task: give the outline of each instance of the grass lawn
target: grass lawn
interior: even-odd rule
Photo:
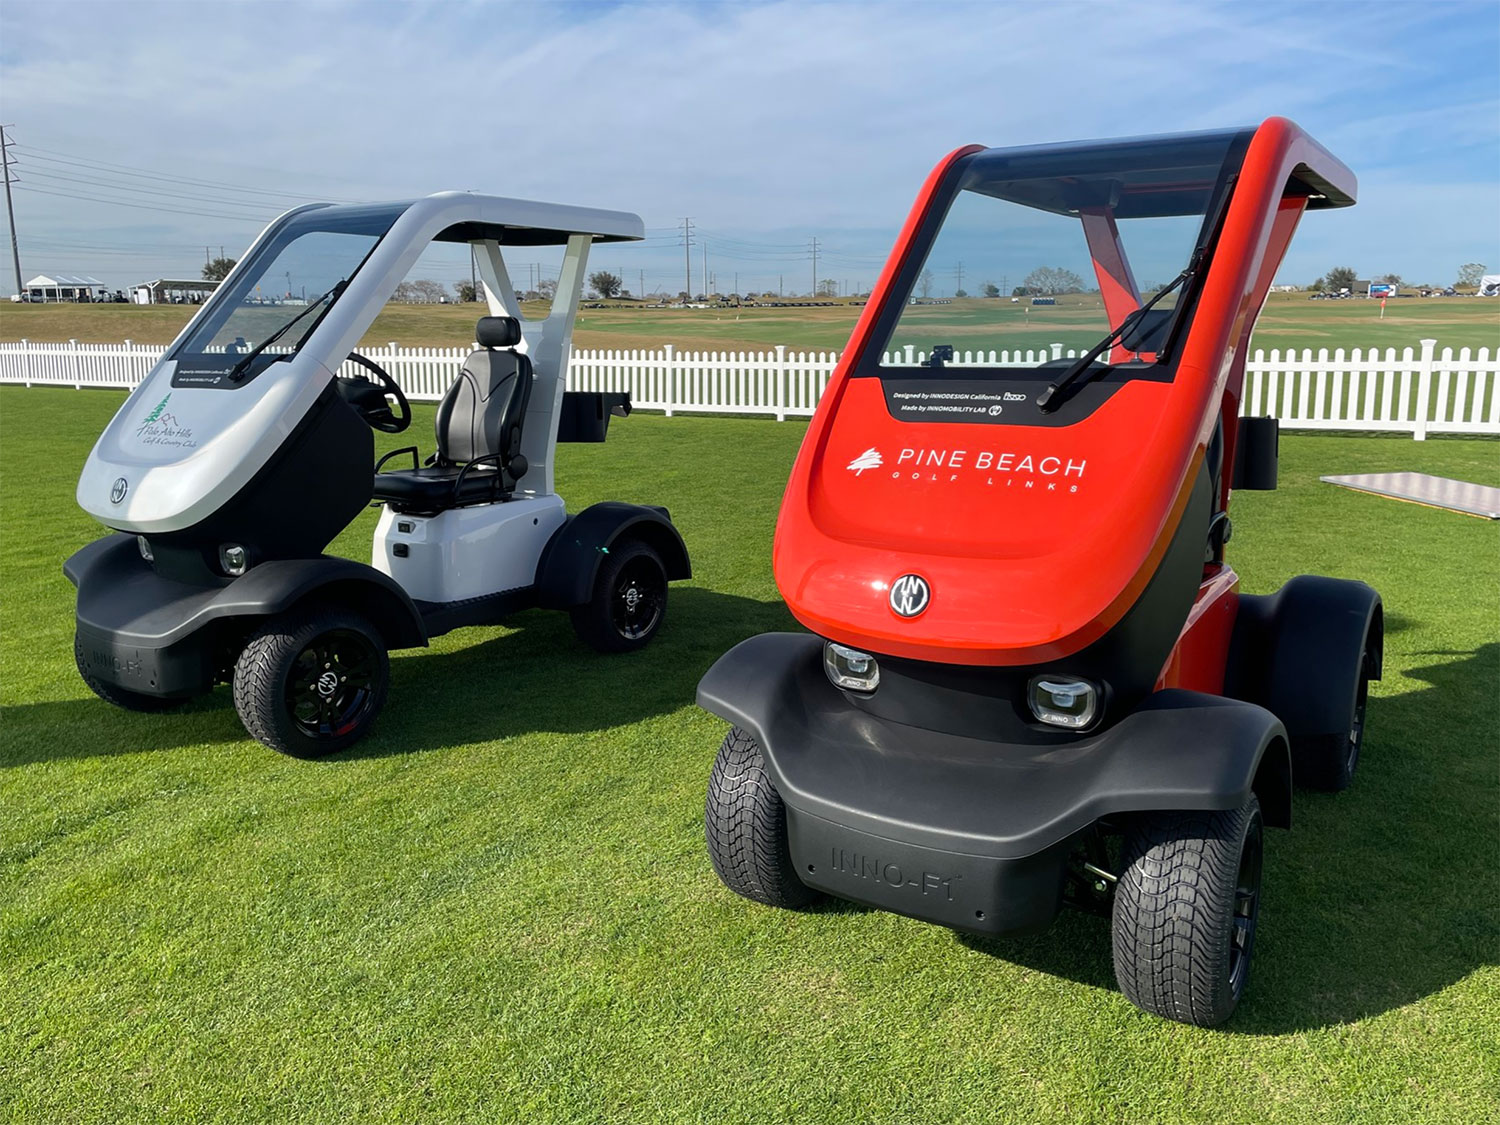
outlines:
[[[1305,294],[1273,294],[1257,324],[1255,348],[1417,348],[1421,337],[1437,338],[1439,347],[1500,347],[1500,301],[1468,298],[1398,299],[1389,301],[1382,321],[1378,301],[1308,301]],[[763,350],[783,344],[793,349],[843,350],[861,309],[840,305],[826,308],[658,309],[625,307],[581,310],[575,335],[577,347],[658,349],[665,343],[691,350]],[[922,310],[953,326],[952,341],[960,347],[1038,348],[1057,342],[1086,347],[1104,333],[1097,297],[1078,297],[1050,308],[975,299]],[[70,305],[0,305],[0,341],[21,339],[116,343],[128,338],[138,343],[169,343],[192,314],[194,306]],[[363,339],[368,347],[395,341],[403,346],[462,346],[470,343],[478,305],[388,305]],[[543,313],[543,306],[527,306],[527,316]],[[980,332],[980,324],[998,326]]]
[[[1500,905],[1496,841],[1500,553],[1493,523],[1324,486],[1319,473],[1414,469],[1500,485],[1500,444],[1480,441],[1285,435],[1280,492],[1238,497],[1232,558],[1253,593],[1302,571],[1367,579],[1385,595],[1388,630],[1385,680],[1374,687],[1364,761],[1353,789],[1341,796],[1298,794],[1292,832],[1270,834],[1255,973],[1237,1018],[1217,1033],[1165,1022],[1136,1011],[1113,987],[1106,925],[1072,914],[1035,939],[981,940],[851,905],[798,914],[757,907],[723,890],[706,860],[701,819],[706,777],[724,726],[691,702],[701,671],[741,637],[790,625],[770,577],[770,541],[781,488],[804,427],[755,419],[633,417],[612,427],[608,445],[561,447],[558,481],[573,507],[610,497],[668,504],[694,555],[695,579],[674,589],[664,632],[644,653],[609,659],[582,649],[562,614],[523,613],[510,629],[466,629],[394,660],[391,698],[372,738],[335,760],[295,762],[246,739],[223,689],[176,715],[117,712],[90,696],[71,667],[72,591],[59,570],[64,556],[102,532],[72,500],[79,464],[123,396],[113,392],[0,387],[0,1004],[0,1111],[15,1121],[467,1121],[1480,1122],[1500,1118]],[[367,511],[335,544],[337,552],[365,559],[375,516]],[[414,434],[430,435],[431,408],[418,407]]]

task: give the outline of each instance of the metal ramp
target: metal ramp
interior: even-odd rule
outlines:
[[[1320,477],[1322,481],[1351,489],[1494,520],[1500,520],[1500,488],[1413,472],[1393,472]]]

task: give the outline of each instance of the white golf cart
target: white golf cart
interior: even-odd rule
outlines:
[[[389,649],[423,646],[432,636],[536,606],[569,610],[579,637],[601,651],[628,651],[646,645],[664,620],[668,582],[691,575],[687,551],[665,508],[603,502],[570,517],[552,485],[557,441],[603,441],[610,416],[629,413],[628,396],[566,392],[571,337],[591,243],[641,239],[644,227],[634,214],[450,192],[402,203],[294,208],[269,226],[111,421],[88,458],[76,492],[81,507],[117,532],[80,549],[63,566],[78,592],[75,656],[84,681],[106,701],[132,710],[163,710],[230,680],[238,713],[251,735],[282,752],[309,757],[343,749],[367,732],[387,696]],[[435,240],[474,246],[491,315],[478,320],[476,344],[437,409],[435,448],[423,463],[416,446],[386,456],[373,472],[373,429],[395,433],[410,425],[411,409],[395,378],[353,349],[420,254]],[[561,275],[549,316],[522,322],[502,250],[564,246]],[[369,566],[321,553],[372,499],[383,504]],[[292,298],[294,283],[319,296]],[[405,455],[410,467],[379,471]]]

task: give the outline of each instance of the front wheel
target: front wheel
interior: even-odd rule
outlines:
[[[575,631],[581,640],[601,652],[628,652],[644,647],[659,629],[665,616],[668,590],[665,569],[657,552],[644,542],[633,541],[611,548],[600,567],[590,601],[573,609],[571,616]]]
[[[360,615],[340,610],[293,611],[268,621],[246,644],[234,668],[233,693],[236,709],[247,732],[267,746],[294,757],[318,757],[346,748],[368,732],[385,701],[389,679],[389,661],[383,641],[372,625]]]
[[[712,770],[705,807],[705,826],[708,851],[713,867],[725,885],[735,893],[765,905],[794,909],[808,906],[823,896],[798,880],[789,847],[785,806],[771,779],[758,743],[750,734],[735,727],[725,736]]]
[[[1140,815],[1126,832],[1123,872],[1116,887],[1112,918],[1113,961],[1117,980],[1124,995],[1143,1010],[1173,1020],[1208,1028],[1225,1022],[1236,1008],[1248,978],[1258,918],[1264,829],[1259,804],[1253,794],[1245,805],[1234,810],[1165,812]]]

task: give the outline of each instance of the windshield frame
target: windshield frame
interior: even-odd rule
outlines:
[[[405,211],[411,206],[411,201],[366,205],[316,204],[290,211],[271,224],[190,323],[164,358],[179,363],[172,385],[214,385],[243,386],[274,363],[302,350]],[[217,334],[244,305],[245,298],[266,275],[266,268],[289,246],[303,236],[322,232],[375,235],[372,243],[336,287],[303,303],[286,306],[289,316],[241,351],[227,346],[224,352],[196,350],[194,344]],[[222,380],[267,339],[319,301],[322,306],[292,346],[283,350],[274,344],[256,357],[232,384]]]
[[[1175,375],[1178,348],[1194,318],[1227,206],[1254,131],[1253,127],[1161,136],[1045,145],[1006,149],[987,148],[960,157],[949,167],[908,247],[900,267],[893,277],[849,377],[907,380],[935,377],[966,380],[1036,380],[1038,366],[970,364],[946,367],[887,365],[882,362],[902,316],[914,296],[921,273],[955,202],[962,191],[977,162],[1030,161],[1058,166],[1048,175],[1059,176],[1070,162],[1077,162],[1076,174],[1099,171],[1113,156],[1129,149],[1184,144],[1197,146],[1224,145],[1224,153],[1188,260],[1198,263],[1175,301],[1159,347],[1152,360],[1135,359],[1111,365],[1105,381],[1124,381],[1135,377],[1170,382]],[[1142,305],[1150,297],[1142,292]]]

